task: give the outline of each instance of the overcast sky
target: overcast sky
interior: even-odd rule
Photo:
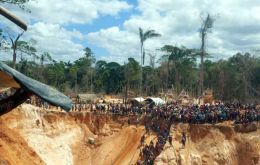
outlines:
[[[73,61],[84,55],[82,51],[84,47],[90,47],[93,51],[97,59],[112,61],[123,63],[129,57],[134,57],[140,60],[140,47],[138,29],[140,26],[145,30],[150,29],[154,29],[163,36],[150,40],[145,43],[146,52],[161,54],[155,50],[166,44],[181,46],[182,45],[191,48],[200,48],[200,40],[198,30],[201,24],[201,15],[209,13],[215,16],[216,20],[212,31],[207,38],[207,51],[217,59],[230,57],[237,52],[243,52],[255,50],[260,48],[260,0],[124,0],[36,0],[27,4],[27,8],[31,10],[31,13],[25,12],[14,6],[9,5],[5,7],[17,14],[28,23],[29,29],[22,38],[24,40],[34,39],[38,42],[36,48],[40,51],[46,51],[50,53],[55,60]],[[4,17],[0,16],[0,25],[10,29],[16,27],[4,19]],[[16,29],[17,33],[21,31]]]

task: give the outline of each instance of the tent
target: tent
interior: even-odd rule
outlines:
[[[140,103],[144,102],[145,99],[141,97],[137,97],[135,98],[130,98],[129,97],[128,102],[136,102]]]
[[[139,103],[143,103],[141,102],[145,101],[145,99],[141,97],[136,97],[138,98],[132,98],[135,100],[139,102]]]
[[[58,106],[67,111],[69,111],[70,110],[72,106],[72,102],[68,97],[54,89],[44,84],[26,76],[19,72],[11,68],[5,64],[1,62],[0,63],[0,88],[11,88],[15,90],[14,94],[4,99],[0,100],[0,115],[4,114],[10,111],[24,102],[33,94],[39,97],[45,101],[51,104],[51,105]]]
[[[142,104],[145,100],[145,99],[141,97],[136,97],[138,98],[132,98],[128,99],[128,102],[132,104],[133,105],[138,105]]]
[[[160,105],[164,105],[166,102],[160,98],[159,98],[152,97],[148,98],[144,101],[149,104],[153,104],[157,106]]]

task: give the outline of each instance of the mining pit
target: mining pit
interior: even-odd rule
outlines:
[[[124,116],[114,116],[106,114],[96,114],[85,112],[70,112],[68,113],[57,110],[43,109],[28,104],[24,104],[11,112],[0,117],[0,165],[26,165],[30,164],[65,165],[80,165],[84,164],[89,165],[128,165],[135,164],[139,158],[140,150],[140,141],[141,137],[145,132],[145,128],[143,124],[144,119],[139,119],[140,122],[135,122],[135,117],[130,118],[132,124],[128,124],[128,117]],[[237,165],[253,165],[260,164],[260,123],[254,123],[246,127],[242,126],[238,127],[229,122],[212,125],[208,124],[194,124],[192,125],[179,123],[171,124],[170,133],[173,137],[173,146],[167,142],[164,146],[163,150],[155,160],[155,164],[160,165],[168,164],[173,165],[177,164],[188,165],[193,165],[210,164],[215,165],[220,164]],[[187,134],[187,142],[184,148],[181,144],[181,135],[184,130]],[[152,133],[144,139],[146,143],[156,139],[156,135]]]

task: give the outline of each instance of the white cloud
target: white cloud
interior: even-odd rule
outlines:
[[[79,43],[75,42],[75,40],[81,40],[85,38],[82,33],[76,30],[68,30],[63,27],[63,25],[78,24],[86,24],[90,23],[101,16],[107,15],[116,16],[121,11],[130,9],[132,6],[127,3],[127,2],[119,0],[57,0],[53,1],[45,0],[39,0],[35,1],[31,1],[25,6],[31,10],[31,14],[11,5],[5,5],[8,9],[29,23],[28,30],[25,34],[21,39],[28,40],[32,38],[36,40],[37,44],[36,46],[39,51],[47,51],[53,55],[54,59],[67,61],[69,60],[73,61],[79,58],[82,54],[83,45]],[[6,29],[12,28],[12,33],[15,35],[22,31],[4,18],[2,22],[2,16],[1,19],[0,28],[2,23]]]
[[[125,20],[122,28],[114,27],[106,29],[103,29],[97,32],[88,34],[88,41],[108,50],[110,54],[103,58],[112,59],[119,62],[126,60],[130,55],[139,59],[139,49],[138,27],[141,27],[146,30],[149,29],[153,29],[162,34],[162,37],[147,41],[145,44],[147,49],[155,49],[164,45],[164,44],[183,45],[192,48],[200,48],[200,40],[198,30],[201,24],[200,16],[203,11],[204,14],[209,13],[216,15],[216,19],[214,27],[212,31],[207,38],[207,48],[208,52],[219,57],[227,57],[232,55],[238,51],[249,51],[260,47],[260,1],[256,0],[240,0],[242,1],[232,0],[227,1],[225,0],[174,0],[139,0],[137,8],[140,12],[140,13],[133,15],[127,20]]]
[[[42,53],[43,52],[49,52],[54,60],[61,61],[59,60],[66,61],[73,61],[84,55],[83,49],[84,49],[83,45],[80,44],[76,42],[73,41],[76,40],[80,40],[84,39],[84,35],[80,32],[76,30],[68,31],[58,24],[47,24],[42,22],[38,22],[33,25],[28,26],[28,31],[22,36],[20,40],[30,41],[31,39],[36,40],[37,43],[33,46],[37,49],[38,54]],[[6,51],[8,52],[0,52],[0,57],[1,55],[2,60],[10,60],[11,58],[11,51]]]
[[[100,45],[104,48],[107,49],[110,54],[107,56],[102,57],[102,59],[113,61],[123,62],[127,58],[124,58],[130,55],[133,57],[137,57],[138,52],[137,51],[138,43],[139,41],[135,34],[131,34],[130,32],[126,31],[120,31],[118,27],[113,27],[106,29],[102,29],[98,32],[90,33],[88,35],[88,40],[92,43],[96,45]]]
[[[118,14],[119,12],[130,9],[132,6],[127,3],[128,2],[117,0],[57,0],[53,1],[47,0],[37,0],[35,1],[29,1],[26,7],[31,10],[31,13],[25,12],[13,7],[13,6],[9,5],[5,6],[11,9],[15,9],[14,13],[18,14],[21,17],[29,22],[34,21],[38,21],[56,24],[69,24],[73,23],[78,24],[82,24],[91,23],[93,20],[98,18],[103,15],[109,15],[114,16]]]
[[[166,44],[179,45],[183,45],[190,48],[200,48],[200,40],[198,32],[200,25],[200,14],[204,12],[218,15],[212,32],[208,35],[206,44],[208,52],[219,57],[227,57],[232,55],[238,51],[248,51],[252,49],[256,49],[260,47],[260,1],[256,0],[179,0],[138,0],[138,4],[135,9],[139,11],[132,15],[121,25],[111,27],[87,34],[87,40],[98,47],[105,48],[110,54],[101,58],[120,62],[126,61],[128,57],[135,57],[138,61],[140,58],[140,46],[138,32],[138,27],[142,27],[144,30],[153,29],[162,34],[162,37],[149,40],[145,43],[145,48],[149,50],[154,50]],[[117,16],[122,11],[131,9],[133,7],[125,1],[119,0],[56,0],[52,2],[45,0],[37,0],[29,3],[27,8],[31,9],[32,13],[27,13],[16,10],[15,12],[31,23],[29,30],[26,34],[27,38],[34,38],[38,40],[39,49],[45,50],[55,55],[56,58],[64,60],[68,59],[73,60],[81,54],[83,45],[74,41],[86,39],[81,32],[74,30],[66,30],[64,25],[79,24],[89,24],[95,19],[105,15]]]
[[[36,47],[38,51],[42,52],[46,51],[50,53],[55,60],[61,60],[66,61],[70,60],[73,61],[77,59],[81,56],[83,56],[83,51],[82,51],[84,47],[82,45],[75,42],[73,40],[77,39],[79,40],[83,39],[83,34],[82,34],[78,31],[77,30],[69,31],[61,27],[60,25],[56,24],[48,24],[41,22],[39,22],[35,24],[31,26],[30,25],[28,30],[23,38],[24,39],[35,39],[37,42]]]

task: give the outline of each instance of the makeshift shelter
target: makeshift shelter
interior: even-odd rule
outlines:
[[[44,84],[26,76],[19,72],[11,68],[5,64],[1,62],[0,63],[0,88],[11,88],[14,92],[13,94],[4,99],[0,100],[0,115],[4,114],[10,111],[24,102],[33,94],[39,97],[45,101],[52,105],[61,107],[62,108],[67,111],[69,111],[70,110],[72,106],[72,102],[68,97],[54,89]]]
[[[115,98],[111,98],[109,99],[105,99],[103,100],[107,103],[119,104],[123,104],[123,99]]]
[[[204,91],[203,100],[204,103],[210,103],[210,105],[213,101],[213,90],[208,89]]]
[[[184,90],[183,89],[178,97],[178,101],[183,105],[186,105],[190,103],[190,98],[186,91]]]
[[[95,103],[105,103],[105,100],[102,98],[97,98],[96,100],[95,98]]]
[[[136,97],[138,98],[132,98],[128,99],[128,101],[127,102],[135,106],[137,106],[141,104],[145,101],[145,99],[141,97]]]
[[[146,99],[145,98],[145,102],[150,105],[156,105],[156,106],[160,105],[164,105],[166,102],[160,98],[150,97]]]
[[[96,94],[78,94],[79,100],[79,102],[86,102],[84,103],[91,102],[96,102],[97,98],[98,98]]]
[[[141,103],[141,102],[145,101],[145,99],[141,97],[138,97],[133,99],[135,100]]]

